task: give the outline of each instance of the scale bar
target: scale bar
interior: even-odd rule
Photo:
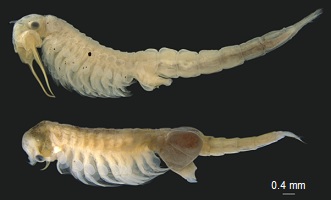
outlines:
[[[287,195],[292,196],[296,194],[294,193],[282,193],[282,195]]]

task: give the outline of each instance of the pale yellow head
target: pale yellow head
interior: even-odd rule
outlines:
[[[40,58],[37,48],[39,48],[42,46],[43,40],[47,35],[47,27],[46,29],[47,24],[45,16],[35,14],[31,14],[24,17],[16,21],[13,28],[13,32],[12,39],[14,47],[15,52],[20,56],[21,61],[29,66],[34,76],[40,85],[45,94],[50,97],[55,97],[49,85],[44,66]],[[36,61],[40,68],[42,72],[49,91],[49,94],[46,90],[35,72],[33,68],[33,63],[34,59]]]
[[[27,154],[31,165],[35,165],[38,162],[46,162],[45,170],[48,167],[49,163],[55,160],[56,158],[56,150],[53,146],[51,142],[50,135],[51,133],[49,127],[49,122],[47,121],[42,121],[35,126],[33,127],[24,134],[22,140],[22,147]]]

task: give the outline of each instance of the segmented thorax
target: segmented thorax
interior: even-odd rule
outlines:
[[[43,126],[47,126],[48,131],[42,131],[48,135],[53,155],[54,159],[44,158],[49,161],[58,160],[57,165],[58,171],[62,174],[70,173],[77,179],[84,183],[89,185],[108,186],[115,186],[124,184],[131,185],[140,185],[169,170],[160,166],[160,159],[156,156],[154,152],[149,149],[149,146],[156,137],[150,137],[151,132],[142,131],[139,129],[125,129],[121,130],[109,129],[100,129],[102,128],[93,129],[81,128],[69,125],[60,124],[46,121]],[[28,142],[23,140],[23,144],[36,144],[36,141]],[[43,154],[40,149],[37,154],[33,152],[34,156],[39,153]],[[26,152],[32,154],[32,151],[30,151],[25,148]]]
[[[42,48],[43,56],[43,61],[56,83],[60,84],[69,90],[74,90],[83,95],[94,97],[96,96],[105,97],[109,97],[128,96],[126,88],[133,80],[132,72],[130,70],[131,63],[129,53],[121,52],[101,45],[96,41],[82,33],[67,22],[54,16],[46,16],[48,36],[44,39]]]

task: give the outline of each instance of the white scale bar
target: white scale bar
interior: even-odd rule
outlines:
[[[290,195],[295,195],[295,193],[282,193],[282,195],[287,195],[292,196]]]

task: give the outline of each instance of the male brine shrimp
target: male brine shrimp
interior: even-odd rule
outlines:
[[[28,65],[46,95],[50,97],[55,97],[49,85],[47,73],[51,76],[56,83],[69,90],[73,90],[82,95],[90,97],[125,97],[129,95],[127,87],[136,81],[147,91],[151,91],[162,85],[169,86],[174,78],[182,77],[187,78],[201,75],[214,73],[240,65],[247,61],[263,55],[281,46],[295,36],[302,27],[311,22],[323,12],[319,9],[295,24],[279,30],[271,32],[238,45],[224,47],[219,50],[203,50],[195,52],[184,49],[178,51],[168,48],[152,49],[136,52],[123,52],[104,46],[82,33],[67,22],[55,16],[34,14],[28,15],[16,21],[13,30],[13,43],[15,52],[19,55],[22,62]],[[33,60],[37,63],[41,69],[46,83],[46,89],[33,69]],[[43,58],[41,58],[36,48],[41,48]]]

